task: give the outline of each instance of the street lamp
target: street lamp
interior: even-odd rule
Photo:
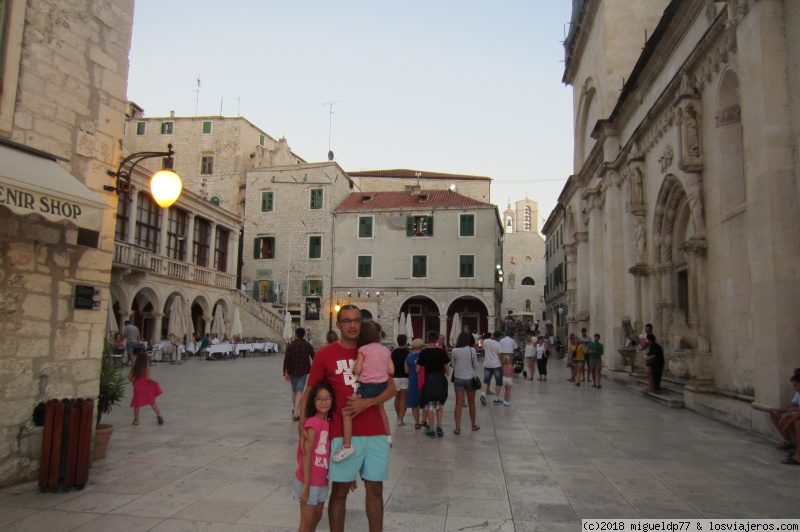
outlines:
[[[106,173],[110,176],[116,178],[116,186],[105,185],[104,190],[113,191],[118,194],[123,193],[128,194],[131,189],[131,175],[135,167],[143,160],[162,156],[162,169],[152,176],[150,185],[152,197],[160,207],[166,208],[172,205],[180,196],[182,189],[182,183],[180,178],[173,170],[174,162],[172,144],[169,143],[167,152],[141,152],[130,155],[121,161],[116,172],[110,170]],[[126,169],[126,165],[131,165]]]

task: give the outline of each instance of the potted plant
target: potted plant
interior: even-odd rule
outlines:
[[[113,349],[113,344],[104,342],[103,358],[101,364],[100,382],[97,400],[97,420],[93,458],[97,459],[105,457],[110,438],[115,428],[110,424],[101,424],[102,415],[112,412],[112,407],[120,403],[124,396],[127,380],[112,361],[110,354]]]

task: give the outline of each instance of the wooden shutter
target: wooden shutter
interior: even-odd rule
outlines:
[[[309,280],[304,280],[303,283],[303,289],[302,287],[303,292],[303,296],[309,296],[310,294]]]
[[[411,237],[414,236],[414,220],[413,216],[407,216],[407,222],[406,226],[407,232],[407,237]]]
[[[258,259],[261,258],[261,239],[259,238],[255,238],[254,241],[254,259]]]
[[[433,231],[433,216],[428,216],[426,222],[426,236],[433,236],[434,232]]]
[[[252,289],[252,298],[258,301],[259,299],[259,294],[260,282],[258,281],[254,281]]]

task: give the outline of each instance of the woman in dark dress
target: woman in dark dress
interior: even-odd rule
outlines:
[[[443,437],[444,435],[441,425],[443,413],[443,406],[447,399],[448,393],[449,358],[444,350],[435,345],[439,338],[439,331],[430,331],[427,336],[429,346],[421,351],[417,366],[425,368],[425,376],[422,391],[421,405],[428,421],[429,429],[425,435],[430,438]],[[434,412],[436,416],[436,431],[433,430]]]

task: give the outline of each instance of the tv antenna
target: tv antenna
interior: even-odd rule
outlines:
[[[196,81],[197,83],[197,89],[195,90],[196,94],[196,117],[198,116],[199,102],[199,95],[201,83],[201,80],[199,74],[198,77]]]
[[[337,103],[342,103],[342,101],[336,101],[332,102],[323,103],[323,105],[329,106],[329,128],[328,161],[334,161],[334,155],[331,149],[332,120],[332,114],[334,113],[333,109],[333,105]]]
[[[237,116],[241,116],[240,110],[240,106],[243,101],[246,103],[250,103],[250,102],[246,100],[242,100],[240,95],[238,95],[233,99],[237,100]]]

